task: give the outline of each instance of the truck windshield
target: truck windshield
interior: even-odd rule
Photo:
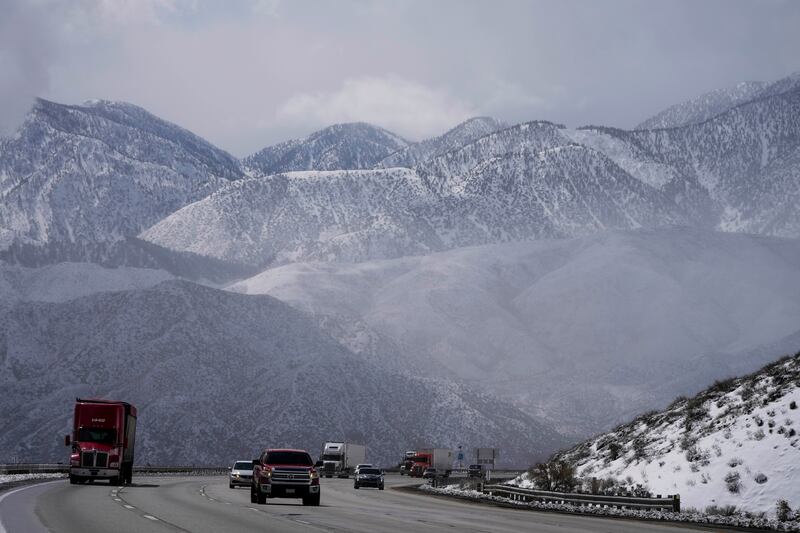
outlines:
[[[324,462],[325,461],[338,461],[341,459],[341,455],[337,454],[323,454],[322,458]]]
[[[81,427],[78,432],[78,441],[83,442],[90,442],[108,444],[114,444],[116,441],[116,430],[112,428],[89,428]]]
[[[310,456],[306,453],[302,452],[282,451],[273,451],[267,453],[267,458],[266,463],[269,464],[289,465],[310,466],[314,466]]]

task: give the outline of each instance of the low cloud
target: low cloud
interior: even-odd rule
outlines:
[[[346,79],[338,89],[331,92],[303,93],[292,96],[277,109],[277,120],[293,127],[303,126],[310,128],[323,127],[334,123],[363,121],[378,125],[413,140],[417,140],[439,134],[457,123],[477,114],[472,106],[444,90],[429,87],[421,83],[394,75],[381,76],[365,76]]]
[[[49,17],[45,15],[44,5],[34,3],[28,6],[12,1],[5,4],[0,15],[0,129],[0,135],[5,135],[14,131],[22,121],[37,95],[41,94],[49,87],[49,77],[48,68],[55,50],[50,39]]]

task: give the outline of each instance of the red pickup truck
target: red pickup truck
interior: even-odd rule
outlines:
[[[282,449],[265,449],[258,459],[253,460],[253,479],[251,487],[251,503],[265,504],[267,498],[302,498],[303,505],[319,506],[321,493],[319,475],[309,454],[305,450]]]

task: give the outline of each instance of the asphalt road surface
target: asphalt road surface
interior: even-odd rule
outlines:
[[[351,479],[322,479],[322,503],[320,507],[304,507],[298,499],[270,499],[266,505],[250,504],[248,488],[228,489],[227,477],[135,477],[133,486],[117,487],[102,483],[71,486],[65,480],[32,485],[0,493],[0,533],[34,533],[47,531],[69,533],[117,532],[121,533],[206,532],[213,533],[258,531],[291,532],[325,531],[346,532],[446,531],[451,532],[549,532],[568,533],[591,532],[664,532],[697,531],[691,527],[674,525],[517,510],[439,498],[391,489],[409,482],[408,478],[393,475],[386,477],[386,491],[368,488],[354,490]]]

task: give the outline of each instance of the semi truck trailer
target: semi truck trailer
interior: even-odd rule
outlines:
[[[131,483],[134,458],[135,439],[137,412],[134,406],[126,402],[95,399],[75,399],[72,435],[65,435],[65,446],[71,446],[69,477],[71,484],[83,483],[97,479],[107,479],[112,484]]]
[[[329,478],[334,476],[346,478],[352,473],[357,465],[366,462],[366,448],[364,445],[341,442],[326,442],[323,448],[322,461],[323,465],[322,467],[325,477]]]

